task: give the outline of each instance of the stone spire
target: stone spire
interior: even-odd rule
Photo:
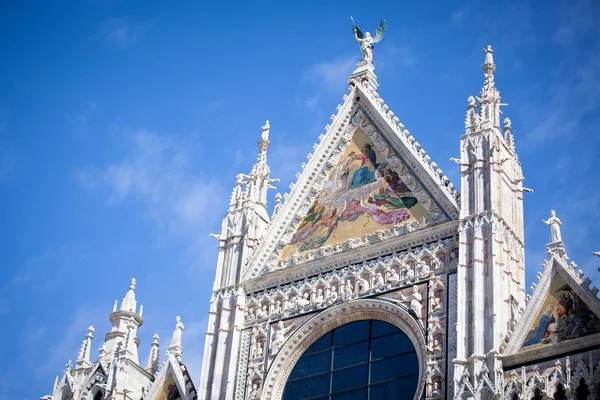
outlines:
[[[182,356],[182,348],[181,344],[182,334],[184,327],[183,323],[180,321],[180,317],[178,315],[176,318],[176,326],[172,338],[170,345],[167,349],[167,353],[173,355],[178,358]]]
[[[500,92],[495,88],[494,73],[496,66],[493,59],[493,48],[489,45],[484,49],[485,59],[482,68],[484,72],[484,84],[481,90],[479,99],[480,105],[480,111],[481,123],[484,124],[487,122],[496,127],[500,127]]]
[[[158,368],[159,354],[159,337],[156,333],[153,337],[153,342],[151,343],[151,347],[146,366],[145,370],[151,374],[151,376],[155,374]]]
[[[112,324],[112,328],[105,338],[105,345],[104,358],[107,363],[111,363],[117,349],[118,343],[122,343],[119,353],[120,358],[128,359],[139,365],[137,348],[139,341],[137,338],[137,329],[142,325],[143,321],[142,317],[136,312],[137,306],[135,295],[136,280],[133,277],[130,282],[129,289],[122,301],[120,308],[114,307],[108,318]]]
[[[125,311],[136,312],[137,303],[135,299],[135,292],[136,279],[132,278],[130,282],[129,290],[123,299],[120,309]]]
[[[482,376],[491,376],[499,361],[498,353],[505,336],[510,333],[520,316],[519,311],[525,304],[524,235],[522,169],[515,152],[511,121],[507,118],[500,127],[500,95],[495,86],[494,74],[496,67],[491,46],[484,48],[485,57],[483,65],[484,83],[478,97],[469,96],[465,125],[465,134],[461,137],[460,150],[461,201],[460,205],[459,252],[457,271],[457,315],[456,326],[457,347],[449,382],[454,382],[454,391],[469,381],[473,387],[480,387],[473,381]],[[499,392],[502,386],[496,386],[491,390]],[[507,259],[503,254],[511,254]]]
[[[87,330],[87,333],[81,347],[78,357],[76,361],[76,368],[86,368],[91,366],[90,358],[90,354],[91,342],[93,338],[93,334],[94,330],[93,326],[90,325]]]
[[[249,200],[256,204],[266,208],[267,196],[267,190],[273,188],[271,184],[279,180],[270,180],[270,168],[267,163],[267,151],[270,145],[269,137],[270,127],[268,119],[262,129],[261,137],[258,143],[258,148],[259,150],[257,160],[252,169],[248,177],[246,196],[246,200]]]

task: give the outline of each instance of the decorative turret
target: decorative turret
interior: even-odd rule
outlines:
[[[76,364],[76,369],[82,368],[86,368],[91,366],[90,358],[90,354],[91,342],[93,338],[93,334],[94,330],[93,326],[90,325],[87,330],[87,333],[81,347]]]
[[[220,252],[214,289],[230,286],[239,282],[242,267],[252,251],[256,248],[258,241],[265,232],[270,220],[267,210],[267,191],[274,188],[272,184],[280,181],[276,179],[270,179],[270,168],[267,163],[267,151],[270,145],[269,137],[270,125],[268,119],[262,129],[261,136],[258,142],[258,153],[257,160],[249,174],[238,174],[230,199],[228,211],[223,221],[221,235],[211,234],[210,236],[218,240]]]
[[[182,333],[184,326],[180,319],[179,315],[176,318],[176,326],[172,338],[170,345],[167,349],[167,353],[173,355],[177,358],[180,358],[182,355],[182,347],[181,345]]]
[[[159,354],[159,337],[156,333],[153,337],[153,342],[151,343],[151,347],[146,366],[145,370],[151,374],[151,376],[155,374],[158,368]]]
[[[109,319],[112,324],[112,328],[105,338],[105,347],[106,351],[104,355],[106,362],[110,363],[114,357],[118,342],[122,343],[119,355],[120,358],[128,359],[138,364],[138,353],[137,349],[139,342],[137,338],[137,329],[142,325],[143,321],[142,317],[136,312],[137,306],[135,295],[136,280],[131,278],[129,289],[122,301],[121,306],[117,311],[117,302],[112,312],[109,316]]]
[[[136,309],[137,303],[135,299],[135,291],[134,293],[136,282],[135,278],[132,278],[130,282],[129,290],[126,294],[122,301],[120,310],[128,311],[136,313]]]
[[[484,82],[479,98],[469,97],[465,125],[465,134],[461,139],[459,164],[461,169],[460,247],[457,283],[457,347],[452,374],[458,385],[463,384],[463,380],[471,380],[495,370],[498,360],[496,356],[505,337],[515,326],[525,301],[523,194],[521,167],[515,152],[511,121],[506,117],[503,128],[500,124],[500,95],[495,86],[494,73],[496,67],[491,46],[484,48],[485,57],[483,66]],[[477,387],[476,382],[470,382],[473,386]]]

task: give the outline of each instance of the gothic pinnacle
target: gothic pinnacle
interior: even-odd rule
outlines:
[[[495,70],[495,66],[493,58],[493,50],[490,44],[484,50],[485,56],[485,60],[483,65],[483,69],[486,74]]]

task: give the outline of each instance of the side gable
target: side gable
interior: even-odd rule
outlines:
[[[600,302],[596,295],[598,288],[589,289],[591,281],[587,278],[582,281],[583,272],[575,272],[575,263],[567,264],[566,257],[552,255],[550,260],[544,262],[544,271],[538,275],[539,283],[533,286],[535,290],[504,351],[506,359],[505,364],[512,365],[540,358],[539,350],[543,349],[544,357],[549,357],[600,344]]]
[[[160,371],[144,396],[144,400],[197,400],[197,394],[186,367],[171,354],[167,354],[167,359],[163,364]]]
[[[326,134],[320,136],[320,143],[314,146],[315,152],[307,156],[308,163],[303,164],[303,172],[297,175],[297,182],[291,185],[291,192],[284,196],[285,201],[274,216],[267,233],[245,268],[242,280],[247,281],[275,270],[297,265],[316,257],[321,258],[323,254],[313,255],[314,251],[330,254],[370,244],[372,240],[380,241],[408,234],[414,231],[456,220],[459,214],[457,201],[458,193],[434,162],[429,163],[430,158],[384,103],[370,82],[356,77],[350,80],[350,94],[345,96],[336,116],[332,116],[332,124],[326,127]],[[379,221],[391,223],[373,223],[366,229],[347,224],[345,234],[334,235],[345,210],[346,223],[353,218],[352,199],[339,205],[323,209],[323,199],[334,184],[335,178],[345,173],[347,184],[373,181],[373,174],[378,174],[381,182],[376,188],[364,188],[367,192],[353,197],[361,197],[362,214],[358,216],[365,226],[377,212],[387,214]],[[370,168],[364,168],[362,178],[358,162],[349,168],[351,151],[355,159],[365,156],[363,149],[368,143],[373,153]],[[317,237],[303,247],[301,242],[309,236],[315,236],[313,232],[307,232],[306,238],[296,234],[312,222],[317,215],[329,217],[310,227],[318,231]],[[390,180],[400,177],[398,185],[403,187],[403,194],[389,192]],[[402,197],[411,197],[417,200],[418,205],[413,211],[402,202]],[[375,193],[379,196],[378,212],[374,205],[368,217],[366,210],[375,200]],[[392,195],[387,197],[378,195],[380,190]],[[400,208],[406,208],[407,213],[400,211],[388,212]],[[365,160],[362,167],[368,167],[369,160]]]

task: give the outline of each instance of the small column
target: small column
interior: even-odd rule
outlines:
[[[93,334],[94,330],[93,326],[90,325],[87,330],[87,333],[81,347],[78,357],[76,361],[76,369],[82,368],[86,368],[91,366],[90,358],[90,354],[91,342],[93,338]]]
[[[151,347],[146,366],[145,370],[151,374],[151,376],[155,374],[158,368],[159,354],[159,337],[156,333],[153,337],[153,342],[151,343]]]
[[[176,318],[176,326],[172,338],[170,345],[167,349],[167,353],[174,355],[177,359],[181,358],[182,354],[181,337],[182,339],[182,331],[184,327],[183,323],[180,321],[180,317],[178,315]]]

